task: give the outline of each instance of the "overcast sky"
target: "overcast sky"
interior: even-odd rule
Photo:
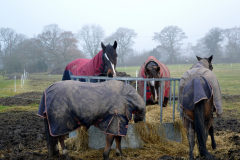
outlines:
[[[212,27],[228,28],[240,26],[240,0],[158,0],[0,0],[0,27],[5,27],[14,29],[18,33],[24,34],[30,38],[41,33],[44,26],[55,23],[64,30],[75,33],[85,24],[98,24],[104,29],[107,36],[114,32],[120,27],[133,28],[138,35],[132,48],[138,51],[153,49],[157,44],[152,39],[154,32],[159,32],[165,27],[171,25],[175,25],[183,29],[188,38],[184,43],[191,43],[195,44],[197,39],[202,38]]]

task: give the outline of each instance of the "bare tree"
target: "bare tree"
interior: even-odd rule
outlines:
[[[240,27],[233,27],[235,28],[226,29],[223,31],[224,37],[225,35],[226,44],[225,46],[226,52],[228,56],[227,58],[229,58],[231,62],[240,62]]]
[[[41,34],[40,34],[36,37],[41,41],[44,51],[44,53],[47,59],[47,61],[49,65],[48,67],[51,68],[56,67],[57,64],[59,60],[57,48],[58,41],[57,43],[59,37],[62,32],[62,29],[59,28],[57,24],[53,24],[45,26]]]
[[[2,52],[1,58],[3,58],[8,55],[11,57],[11,55],[17,44],[21,42],[25,39],[26,39],[26,36],[22,34],[17,34],[16,31],[10,28],[0,28],[0,44],[1,54]]]
[[[173,63],[174,63],[177,57],[182,54],[183,50],[182,51],[183,42],[182,44],[183,39],[187,38],[187,37],[183,31],[182,29],[177,26],[167,26],[160,32],[154,32],[153,40],[160,44],[157,48],[161,49],[162,54],[164,54],[168,55],[169,59],[170,57]]]
[[[137,33],[132,29],[121,27],[117,29],[116,32],[112,33],[109,37],[107,37],[104,41],[108,43],[112,42],[117,41],[118,44],[117,51],[119,59],[119,61],[117,62],[124,63],[124,58],[133,52],[133,51],[132,47],[134,43],[133,38],[135,38],[137,37]]]
[[[2,59],[4,68],[7,69],[12,72],[16,71],[20,69],[21,69],[20,64],[21,63],[20,60],[21,60],[18,52],[18,46],[22,44],[22,43],[26,38],[26,36],[25,35],[16,33],[16,31],[10,28],[0,28],[0,58]]]
[[[89,54],[92,58],[98,53],[100,49],[100,45],[105,35],[105,31],[104,30],[101,26],[93,24],[91,25],[83,25],[82,27],[77,34],[77,39],[78,37],[79,42],[83,48],[84,53]]]
[[[71,61],[78,58],[83,58],[85,57],[78,48],[77,44],[78,42],[76,38],[75,38],[73,33],[69,31],[65,31],[61,33],[58,39],[57,47],[57,51],[59,52],[60,61],[59,66],[65,66]]]

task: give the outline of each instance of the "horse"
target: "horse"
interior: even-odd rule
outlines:
[[[211,138],[212,148],[216,150],[216,143],[214,138],[213,117],[213,112],[216,112],[218,117],[222,114],[223,110],[222,108],[221,93],[220,87],[216,77],[212,71],[213,69],[212,62],[213,56],[206,58],[201,58],[197,56],[198,62],[191,67],[188,71],[183,74],[180,81],[180,89],[179,91],[180,95],[181,115],[184,126],[187,130],[187,136],[189,143],[189,159],[194,159],[193,151],[195,143],[195,132],[197,137],[200,156],[204,156],[207,159],[212,159],[213,155],[209,153],[206,147],[206,142],[209,134]]]
[[[151,79],[157,79],[165,77],[170,78],[170,73],[168,67],[164,64],[158,61],[155,57],[151,56],[147,58],[147,59],[143,64],[140,69],[138,75],[138,77],[148,78]],[[158,101],[159,95],[159,91],[160,81],[147,81],[146,99],[146,103],[147,105],[156,104]],[[164,98],[163,107],[165,107],[167,106],[170,88],[170,81],[164,81],[164,86],[163,90],[164,94]],[[139,81],[139,88],[140,94],[143,98],[144,92],[144,83],[143,81]]]
[[[62,80],[71,80],[70,75],[81,76],[102,76],[115,77],[116,73],[115,69],[116,67],[118,54],[116,52],[117,44],[116,40],[113,46],[109,44],[106,47],[101,41],[101,45],[102,49],[94,58],[90,59],[85,59],[83,58],[77,59],[69,63],[65,68]],[[87,80],[83,79],[80,79],[80,81],[84,82]],[[91,82],[98,82],[95,80],[91,80]]]
[[[132,119],[132,113],[135,124],[143,120],[146,112],[146,107],[142,98],[132,86],[123,82],[114,80],[111,80],[100,83],[94,83],[74,81],[61,81],[54,83],[45,89],[39,107],[37,115],[44,118],[45,124],[45,129],[48,151],[49,156],[58,155],[59,153],[57,142],[60,141],[63,155],[68,156],[64,141],[64,135],[78,129],[79,127],[84,126],[88,129],[89,127],[93,125],[99,129],[104,133],[107,134],[106,139],[106,145],[103,154],[104,159],[107,160],[109,159],[110,148],[115,138],[116,144],[116,156],[126,156],[122,153],[121,146],[121,137],[126,135],[128,126],[128,122]]]

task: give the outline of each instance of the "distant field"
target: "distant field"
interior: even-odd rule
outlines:
[[[46,87],[57,81],[61,81],[62,77],[62,75],[53,75],[49,76],[48,73],[40,73],[36,74],[30,74],[29,76],[29,80],[25,82],[25,84],[21,89],[21,83],[20,79],[16,79],[16,86],[17,90],[18,91],[14,92],[14,80],[9,80],[9,78],[14,78],[12,77],[6,78],[5,76],[4,80],[2,76],[0,76],[0,97],[4,97],[4,95],[12,96],[21,93],[35,90],[36,91],[42,92]],[[218,79],[222,92],[222,94],[240,94],[240,63],[236,63],[232,64],[213,64],[214,69],[213,70],[214,73]],[[186,64],[182,65],[167,65],[170,71],[171,77],[177,78],[181,78],[181,77],[185,71],[186,72],[192,65],[193,64]],[[136,77],[136,70],[138,70],[139,72],[140,66],[135,66],[133,67],[126,67],[126,73],[132,76],[132,77]],[[117,67],[117,71],[124,72],[125,72],[125,67]]]

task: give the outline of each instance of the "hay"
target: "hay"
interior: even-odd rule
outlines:
[[[87,130],[85,126],[82,126],[82,127],[77,130],[76,129],[77,137],[73,137],[69,138],[66,140],[65,139],[65,143],[68,148],[68,150],[77,151],[84,151],[88,149],[88,141],[89,135]]]
[[[130,148],[121,150],[127,157],[127,159],[158,159],[163,156],[166,155],[188,159],[189,155],[189,144],[187,138],[187,130],[183,126],[181,119],[179,119],[179,113],[175,108],[174,128],[180,130],[182,137],[182,142],[180,143],[172,141],[168,141],[165,137],[165,132],[161,126],[160,119],[160,107],[157,105],[152,105],[148,106],[147,105],[146,122],[144,126],[142,122],[134,125],[134,131],[138,138],[140,137],[144,143],[143,148],[137,149],[132,149]],[[209,135],[207,142],[207,148],[210,153],[220,158],[225,159],[228,152],[230,148],[234,149],[240,146],[235,145],[230,139],[233,135],[240,135],[240,133],[228,132],[222,131],[215,132],[215,140],[217,144],[217,149],[213,150],[211,146],[211,139]],[[69,151],[69,155],[76,158],[87,159],[102,159],[103,149],[96,150],[87,148],[81,149],[76,149],[77,146],[76,143],[81,141],[75,139],[71,142],[72,147],[76,148]],[[173,108],[168,106],[168,107],[163,108],[163,123],[168,122],[172,122],[172,118]],[[110,158],[112,158],[119,160],[122,158],[115,156],[115,150],[110,152]],[[197,143],[196,142],[193,153],[195,157],[199,155]],[[162,129],[160,133],[158,132],[158,128]],[[82,133],[80,134],[86,137],[86,134]],[[132,120],[130,123],[134,123]],[[125,140],[128,141],[127,137]],[[76,146],[73,146],[74,143]],[[87,138],[83,138],[86,140]]]

